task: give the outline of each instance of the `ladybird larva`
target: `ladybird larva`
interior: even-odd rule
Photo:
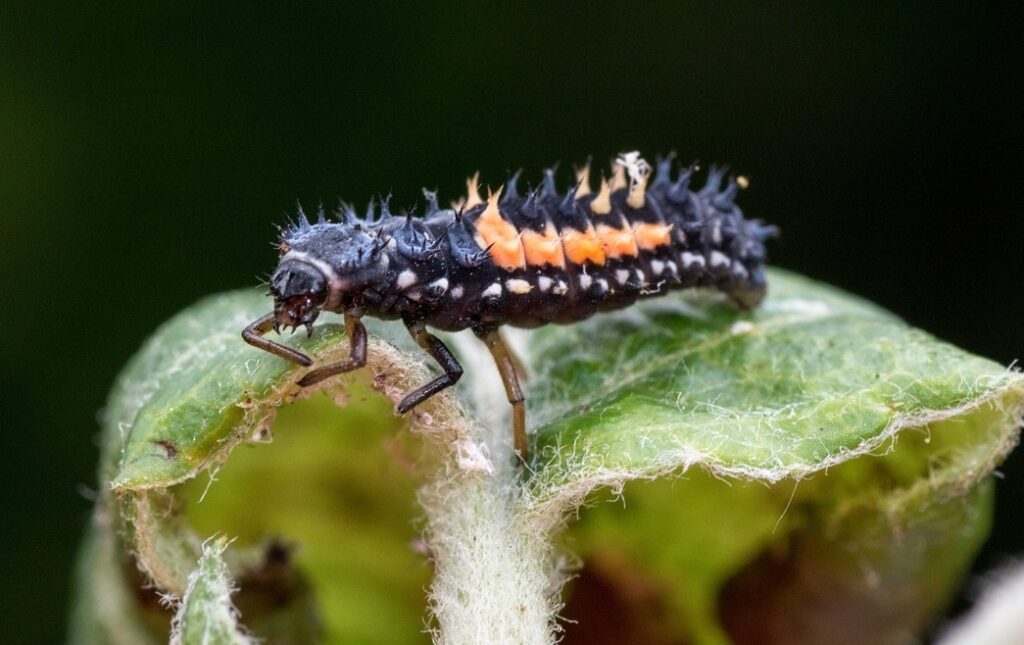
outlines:
[[[459,380],[463,369],[442,341],[427,331],[427,326],[448,331],[472,329],[492,352],[513,408],[514,445],[520,460],[528,458],[524,398],[517,378],[518,363],[498,334],[502,325],[525,327],[576,322],[599,312],[627,307],[641,298],[656,297],[677,289],[704,287],[720,290],[742,309],[758,305],[765,292],[765,241],[778,234],[776,227],[745,218],[734,200],[747,183],[744,177],[726,178],[725,168],[712,168],[702,189],[691,189],[695,166],[675,170],[672,157],[658,160],[656,171],[636,151],[618,156],[610,179],[602,179],[596,192],[591,188],[589,164],[578,170],[576,184],[560,195],[551,169],[537,188],[520,195],[517,172],[501,187],[481,197],[477,174],[467,180],[467,196],[450,208],[441,208],[435,193],[424,190],[428,205],[422,215],[392,216],[387,199],[361,217],[347,204],[338,209],[336,221],[328,221],[322,207],[314,224],[299,210],[297,221],[281,231],[279,263],[269,282],[275,308],[242,331],[246,342],[307,367],[313,363],[308,356],[263,337],[270,329],[311,327],[322,309],[344,314],[350,345],[348,359],[311,370],[298,383],[304,387],[365,365],[367,338],[362,316],[402,320],[416,341],[442,366],[444,374],[407,394],[395,408],[401,414]]]

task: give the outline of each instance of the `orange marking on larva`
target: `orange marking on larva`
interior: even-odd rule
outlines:
[[[523,246],[518,232],[514,225],[503,218],[498,207],[498,202],[501,192],[500,188],[497,192],[490,192],[487,201],[487,207],[474,222],[476,230],[475,240],[481,249],[488,249],[495,264],[501,268],[508,270],[526,267],[526,260]]]
[[[636,257],[639,252],[636,240],[631,229],[627,228],[618,229],[604,224],[597,225],[597,235],[602,245],[607,256],[614,259],[626,256]]]
[[[526,263],[522,244],[518,237],[511,240],[494,242],[489,251],[492,259],[498,267],[507,270],[521,269],[526,267]]]
[[[537,266],[550,265],[557,268],[565,268],[565,257],[561,240],[554,228],[549,222],[542,233],[529,230],[523,231],[521,235],[522,244],[525,254],[526,263],[531,266]]]
[[[562,232],[561,237],[565,255],[574,264],[581,265],[588,260],[597,265],[603,265],[606,260],[604,249],[597,234],[592,226],[588,226],[587,230],[582,232],[570,228]]]
[[[672,225],[649,223],[641,223],[633,227],[633,233],[638,247],[642,250],[653,250],[659,247],[669,245],[671,240],[670,235]]]

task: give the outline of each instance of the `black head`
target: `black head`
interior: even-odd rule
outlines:
[[[302,325],[310,328],[330,295],[330,286],[327,278],[317,267],[302,261],[285,259],[279,265],[270,279],[270,288],[275,302],[275,328],[284,327],[296,328]]]
[[[321,309],[340,312],[359,307],[366,292],[382,285],[387,280],[388,256],[382,251],[391,238],[380,228],[346,218],[340,223],[329,222],[307,223],[303,217],[297,225],[284,231],[280,241],[281,257],[279,265],[271,279],[271,290],[275,299],[275,312],[278,325],[285,326],[311,325]]]

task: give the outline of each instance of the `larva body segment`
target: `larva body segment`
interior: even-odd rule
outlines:
[[[742,177],[725,180],[725,169],[712,168],[703,189],[691,190],[694,167],[674,171],[672,159],[660,160],[652,181],[650,166],[635,152],[618,157],[611,176],[592,191],[587,166],[577,173],[577,184],[560,195],[550,170],[539,187],[520,195],[517,174],[498,190],[481,197],[476,175],[467,182],[468,195],[451,209],[440,208],[435,194],[425,191],[428,202],[423,216],[392,216],[386,201],[360,219],[350,207],[340,209],[337,222],[328,222],[321,208],[317,222],[311,224],[300,211],[298,222],[281,231],[281,258],[270,284],[276,311],[251,324],[243,334],[247,342],[299,363],[310,364],[308,357],[261,337],[272,328],[311,326],[321,309],[345,314],[352,341],[352,359],[312,371],[299,384],[307,385],[365,363],[365,332],[358,320],[364,315],[404,321],[417,341],[445,368],[445,375],[409,394],[397,407],[402,413],[458,379],[462,369],[440,341],[425,331],[425,326],[451,331],[472,328],[493,353],[516,411],[516,447],[521,459],[526,457],[525,412],[510,356],[495,330],[503,324],[526,327],[577,322],[598,312],[628,307],[641,298],[660,296],[676,289],[704,287],[722,290],[740,307],[754,307],[764,295],[765,240],[777,234],[776,228],[745,217],[733,200],[746,182]]]

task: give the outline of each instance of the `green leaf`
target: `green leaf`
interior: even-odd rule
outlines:
[[[414,455],[391,402],[370,389],[365,373],[333,384],[329,394],[302,392],[292,382],[299,376],[287,363],[242,343],[239,331],[267,307],[265,298],[252,290],[208,298],[167,323],[153,335],[120,376],[106,408],[101,478],[108,484],[97,515],[120,517],[125,531],[116,531],[117,520],[97,522],[97,532],[124,552],[134,554],[138,565],[162,593],[183,597],[205,539],[216,534],[237,538],[223,557],[241,588],[235,599],[249,629],[269,642],[369,642],[380,636],[393,643],[421,638],[430,570],[416,546]],[[422,380],[426,375],[415,361],[382,375],[379,361],[395,361],[396,349],[375,339],[371,369],[378,372],[375,387],[396,393],[409,385],[402,379]],[[299,334],[289,340],[326,360],[346,352],[342,328],[328,320],[311,339]],[[88,633],[116,632],[115,624],[84,595],[73,633],[84,643]],[[83,564],[95,565],[79,584],[83,592],[103,571],[106,585],[119,580],[127,602],[137,581],[110,570],[113,563],[83,555]],[[141,605],[135,608],[154,638],[166,640],[171,618]],[[417,418],[428,428],[427,408]],[[116,546],[118,533],[126,540]]]
[[[861,642],[882,642],[922,630],[945,603],[989,531],[991,496],[986,477],[1017,441],[1024,394],[1022,375],[942,343],[868,303],[784,272],[773,271],[771,296],[758,310],[744,315],[714,299],[697,296],[645,303],[627,312],[593,319],[567,329],[544,329],[531,337],[530,352],[539,374],[530,392],[530,410],[537,425],[538,463],[529,487],[531,512],[542,514],[572,509],[596,487],[620,488],[629,481],[686,472],[685,480],[627,487],[621,495],[624,504],[588,507],[566,537],[570,549],[585,560],[584,573],[570,596],[567,616],[582,625],[597,615],[606,626],[613,612],[607,595],[588,601],[595,587],[655,588],[643,608],[623,599],[618,625],[652,611],[670,616],[650,631],[716,644],[755,631],[757,642],[814,642],[853,613],[858,623],[844,627]],[[811,593],[814,588],[832,588],[831,602]],[[622,633],[620,640],[637,639],[637,633]]]
[[[530,352],[539,375],[530,391],[530,408],[538,437],[538,496],[559,495],[563,484],[574,489],[588,479],[602,480],[612,473],[646,476],[697,463],[720,475],[776,481],[802,476],[877,450],[902,429],[960,415],[1012,393],[1009,403],[1020,404],[1022,375],[940,342],[871,304],[779,270],[771,272],[771,295],[761,307],[746,315],[711,297],[687,296],[649,301],[625,312],[591,319],[573,327],[543,329],[531,338]],[[998,428],[1010,443],[1013,428]],[[1010,446],[996,445],[998,459]]]
[[[234,601],[249,632],[270,642],[416,642],[424,639],[423,622],[444,642],[472,642],[502,633],[511,641],[540,642],[553,638],[559,604],[582,622],[568,631],[603,625],[593,589],[617,590],[603,617],[621,608],[622,640],[636,639],[645,629],[706,643],[726,642],[751,624],[787,626],[806,636],[843,617],[841,607],[855,607],[857,620],[846,628],[870,641],[920,631],[942,607],[987,531],[992,495],[987,476],[1016,442],[1024,395],[1022,375],[948,345],[849,295],[776,269],[767,301],[752,313],[739,313],[712,294],[679,293],[568,327],[545,327],[527,336],[528,405],[536,455],[528,470],[512,466],[507,404],[489,358],[470,338],[450,337],[468,372],[455,392],[436,397],[405,419],[393,415],[393,402],[430,374],[399,324],[372,324],[369,368],[323,384],[328,396],[295,387],[303,371],[241,342],[239,331],[268,308],[265,298],[247,290],[203,300],[159,329],[119,377],[106,409],[101,475],[106,487],[87,554],[102,545],[106,556],[83,568],[79,589],[120,583],[116,612],[81,598],[74,628],[80,642],[130,623],[158,640],[169,634],[170,616],[138,598],[139,579],[123,573],[137,565],[161,592],[184,598],[204,540],[216,534],[238,539],[216,560],[240,587]],[[348,353],[343,330],[328,317],[312,337],[287,340],[327,363]],[[606,488],[626,504],[592,506],[559,541],[565,518]],[[557,592],[567,576],[556,548],[578,553],[586,567],[564,597]],[[836,603],[813,604],[805,594],[817,584],[839,590]],[[783,640],[795,633],[765,628],[763,635]],[[423,514],[422,539],[413,523]]]

